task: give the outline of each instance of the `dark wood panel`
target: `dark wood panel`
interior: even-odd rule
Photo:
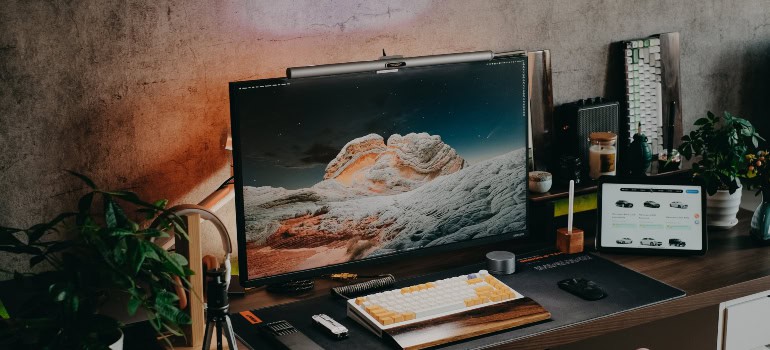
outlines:
[[[553,102],[552,79],[550,51],[546,50],[528,52],[529,101],[530,119],[532,136],[533,152],[533,164],[535,170],[546,171],[553,160],[549,157],[553,153],[552,148],[551,141],[553,129]]]
[[[551,315],[540,305],[530,298],[527,297],[473,310],[462,314],[457,314],[386,330],[385,332],[402,348],[411,350],[429,347],[456,341],[550,319]]]
[[[672,33],[665,33],[660,35],[661,60],[662,92],[662,109],[665,125],[669,124],[671,101],[676,101],[676,110],[674,116],[674,145],[678,145],[683,134],[682,111],[682,105],[680,95],[680,36],[677,31]],[[668,130],[664,128],[664,136],[668,137]]]

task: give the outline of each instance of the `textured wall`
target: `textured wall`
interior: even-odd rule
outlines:
[[[686,125],[707,109],[735,111],[760,120],[767,106],[767,83],[770,78],[770,0],[649,1],[641,0],[595,1],[285,1],[63,1],[5,0],[0,8],[0,194],[0,225],[25,226],[50,217],[56,212],[69,209],[83,187],[63,173],[63,168],[84,172],[106,187],[129,187],[151,198],[169,198],[177,202],[198,202],[229,175],[227,153],[222,150],[229,127],[227,81],[282,76],[285,67],[377,58],[384,47],[389,54],[420,55],[473,50],[552,49],[556,104],[604,93],[609,42],[678,30],[682,36],[682,91]],[[0,267],[24,268],[25,262],[0,255]]]

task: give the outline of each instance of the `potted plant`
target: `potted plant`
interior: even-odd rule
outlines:
[[[190,317],[177,306],[178,295],[174,293],[192,272],[187,266],[188,262],[182,255],[166,251],[152,242],[154,238],[169,236],[172,231],[179,237],[187,237],[182,220],[165,209],[167,201],[145,202],[132,192],[100,190],[88,177],[73,173],[92,189],[77,202],[77,212],[60,214],[50,221],[24,229],[0,227],[0,251],[30,255],[30,266],[46,263],[49,268],[46,272],[34,274],[14,273],[15,279],[19,284],[34,285],[29,296],[29,303],[20,308],[22,313],[12,314],[10,319],[0,321],[0,348],[85,349],[115,349],[115,343],[122,344],[122,334],[119,321],[101,313],[102,307],[110,298],[113,303],[122,293],[125,308],[131,316],[141,308],[156,331],[181,335],[180,325],[190,324]],[[159,224],[152,227],[143,227],[137,222],[157,218]],[[124,209],[125,204],[135,208],[136,214],[130,216]]]
[[[762,201],[755,211],[752,217],[750,233],[751,237],[761,244],[770,244],[770,166],[767,164],[770,159],[770,153],[766,150],[761,150],[754,153],[746,154],[745,159],[743,176],[745,179],[743,182],[748,189],[757,189],[756,195],[762,194]]]
[[[728,228],[737,224],[736,214],[739,208],[741,196],[741,184],[740,179],[743,173],[745,156],[750,149],[758,147],[759,141],[764,141],[749,121],[726,112],[720,117],[708,112],[706,117],[697,119],[694,124],[697,128],[681,138],[683,143],[678,147],[678,152],[687,159],[696,158],[696,162],[692,164],[692,173],[694,180],[704,186],[708,194],[707,206],[708,225],[717,228]]]

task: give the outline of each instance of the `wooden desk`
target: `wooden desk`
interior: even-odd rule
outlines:
[[[759,247],[753,243],[748,235],[751,213],[743,210],[739,214],[740,223],[731,230],[710,232],[709,253],[703,257],[679,257],[597,254],[617,263],[686,291],[687,297],[639,309],[554,331],[536,335],[497,347],[501,349],[539,349],[550,348],[601,335],[696,310],[728,300],[764,291],[770,290],[770,247]],[[479,247],[456,253],[443,254],[357,270],[366,273],[393,273],[398,278],[414,276],[443,270],[483,260],[490,247]],[[249,291],[246,297],[231,299],[231,308],[233,312],[291,302],[326,294],[329,288],[340,284],[333,281],[317,281],[317,290],[300,297],[288,297],[268,293],[262,288]],[[588,234],[586,244],[587,249],[593,249],[593,234]],[[592,223],[587,220],[582,225],[589,232],[594,232]]]

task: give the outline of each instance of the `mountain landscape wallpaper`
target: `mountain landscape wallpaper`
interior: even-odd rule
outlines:
[[[526,67],[521,60],[512,60],[502,64],[474,63],[405,70],[394,74],[361,74],[333,77],[284,80],[280,79],[257,81],[239,96],[242,214],[246,257],[249,279],[264,277],[423,248],[499,235],[522,236],[526,228],[526,116],[524,86],[521,80]]]

